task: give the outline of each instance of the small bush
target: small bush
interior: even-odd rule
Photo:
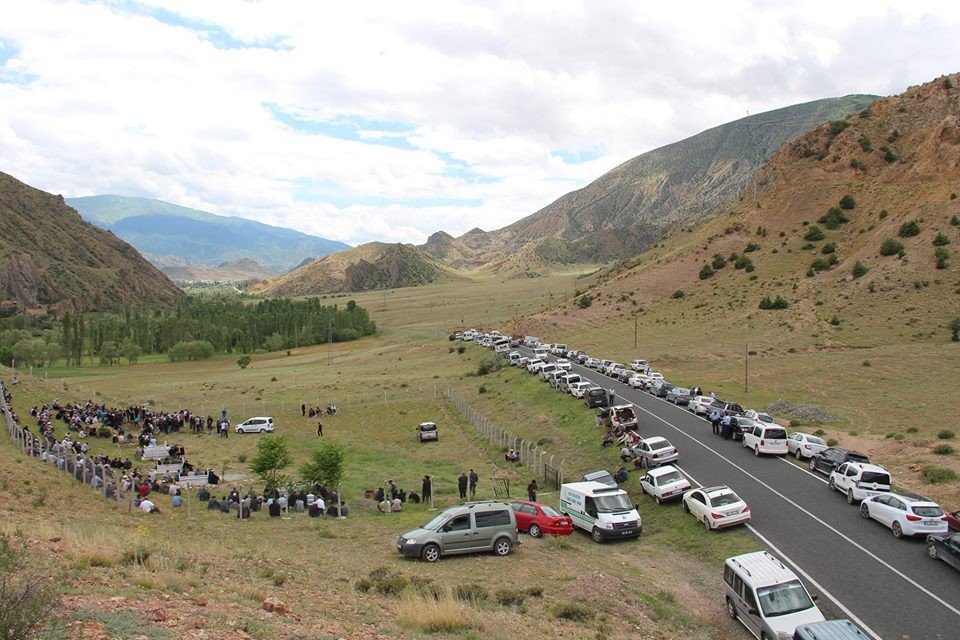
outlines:
[[[948,236],[942,233],[938,233],[933,241],[933,245],[938,247],[947,245],[951,242]]]
[[[831,242],[824,245],[821,249],[821,253],[825,255],[832,254],[836,252],[836,243]]]
[[[829,447],[833,447],[837,446],[840,442],[836,439],[834,438],[830,438],[828,439],[827,440],[827,444]]]
[[[701,269],[699,273],[699,279],[704,280],[709,278],[713,276],[715,272],[709,263],[706,263]]]
[[[955,432],[951,430],[947,429],[943,429],[937,433],[937,438],[943,440],[951,440],[955,438]]]
[[[819,218],[818,222],[825,225],[829,229],[836,229],[843,224],[849,222],[849,218],[845,215],[843,213],[841,209],[837,207],[833,207],[824,215]]]
[[[955,449],[951,445],[947,444],[938,444],[933,449],[933,453],[939,455],[950,455],[954,453]]]
[[[902,238],[917,236],[920,232],[920,226],[917,220],[912,220],[902,224],[899,229],[898,234]]]
[[[726,266],[727,262],[723,256],[716,254],[713,259],[711,265],[714,270],[719,270]]]
[[[752,260],[747,256],[741,255],[737,257],[734,263],[735,269],[748,269],[753,266]]]
[[[818,437],[822,437],[824,434],[825,436],[825,431],[822,429],[818,429],[813,432],[813,436],[814,435]]]
[[[823,232],[819,227],[815,225],[811,225],[806,233],[803,237],[803,239],[812,242],[818,241],[824,239],[825,236]]]
[[[885,146],[880,149],[884,154],[884,158],[888,163],[892,163],[898,161],[898,156],[894,152],[889,146]]]
[[[753,252],[758,250],[762,247],[758,244],[756,243],[750,243],[745,247],[744,252],[746,253]]]
[[[585,622],[593,619],[595,614],[594,610],[586,606],[572,602],[558,603],[552,607],[552,613],[555,618],[573,621],[574,622]]]
[[[822,258],[817,258],[810,264],[810,269],[811,269],[817,272],[824,271],[830,269],[831,265],[828,259]]]
[[[883,241],[880,248],[880,255],[884,256],[899,255],[904,252],[904,247],[901,242],[893,238],[888,238]]]
[[[589,294],[584,294],[577,299],[577,304],[582,308],[587,308],[592,305],[593,299]]]
[[[457,347],[457,352],[458,354],[462,354],[465,352],[466,348],[464,345],[461,345]]]
[[[468,606],[456,600],[448,593],[439,598],[435,598],[431,595],[424,597],[415,597],[411,596],[402,598],[399,604],[397,618],[401,625],[428,633],[446,633],[460,631],[473,628],[479,626],[475,612]]]
[[[960,219],[957,215],[953,215],[951,218],[950,222],[951,226],[960,226]]]
[[[847,210],[851,210],[855,208],[856,204],[855,199],[850,195],[845,195],[840,199],[839,204],[840,208]]]
[[[830,324],[834,326],[838,326],[842,323],[840,319],[837,315],[833,315],[833,316],[830,321]]]
[[[848,123],[844,120],[834,120],[829,123],[829,131],[831,136],[835,136],[841,133],[848,127]]]
[[[857,261],[853,267],[852,272],[854,278],[859,278],[866,274],[870,270],[861,261]]]
[[[487,589],[481,585],[474,583],[457,585],[454,590],[454,596],[457,600],[471,603],[475,605],[483,602],[487,600],[489,596]]]
[[[513,589],[503,588],[497,590],[494,595],[495,601],[502,606],[518,606],[522,605],[527,597],[525,592]]]
[[[475,375],[482,376],[501,370],[505,365],[505,360],[494,354],[491,355],[484,358],[479,362]]]
[[[684,297],[685,297],[685,292],[681,289],[676,291],[670,296],[674,299],[680,299]]]
[[[538,598],[542,597],[544,591],[542,587],[536,586],[531,587],[527,587],[524,591],[527,595],[531,597]]]
[[[912,434],[917,433],[919,432],[919,428],[915,426],[911,426],[906,429],[906,432]]]
[[[930,484],[939,484],[951,482],[957,480],[957,476],[956,472],[949,468],[938,467],[934,465],[924,465],[921,472],[924,481]]]
[[[764,297],[759,304],[759,308],[765,310],[774,310],[785,309],[789,307],[789,302],[778,294],[775,299],[771,300],[769,296]]]
[[[939,246],[935,248],[936,269],[946,269],[949,265],[949,259],[950,253],[944,246]]]
[[[242,464],[247,462],[247,455],[244,453],[242,453],[237,456],[237,461]]]
[[[859,142],[862,150],[869,153],[873,148],[872,143],[869,138],[865,134],[860,137]]]
[[[409,579],[399,574],[392,574],[382,579],[374,582],[374,588],[379,594],[390,596],[397,596],[409,585]]]

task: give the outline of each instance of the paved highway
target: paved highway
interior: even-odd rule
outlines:
[[[942,562],[928,559],[923,540],[896,540],[884,525],[860,517],[856,507],[849,505],[840,493],[828,491],[825,478],[776,455],[757,457],[738,443],[714,436],[708,422],[679,407],[611,379],[595,371],[574,365],[574,371],[606,388],[614,388],[621,400],[635,404],[639,419],[638,432],[644,436],[660,435],[669,439],[680,451],[679,467],[698,485],[727,484],[751,506],[752,520],[749,528],[762,544],[789,562],[816,591],[835,603],[839,615],[860,621],[876,638],[911,640],[946,640],[960,638],[960,574]]]

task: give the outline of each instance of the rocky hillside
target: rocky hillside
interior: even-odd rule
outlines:
[[[214,265],[199,265],[183,259],[171,256],[155,256],[147,255],[145,257],[171,279],[178,282],[185,281],[208,281],[235,282],[265,279],[276,276],[276,273],[267,271],[264,267],[252,259],[246,258]]]
[[[565,195],[541,210],[504,228],[486,233],[475,228],[456,241],[474,252],[465,259],[476,265],[483,263],[514,264],[513,258],[523,246],[547,237],[561,240],[568,245],[564,254],[573,262],[601,263],[634,255],[647,248],[675,224],[700,221],[737,197],[753,177],[758,168],[783,144],[821,124],[867,107],[877,96],[853,95],[814,101],[743,118],[708,130],[689,138],[640,155],[611,170],[584,188]]]
[[[818,349],[877,344],[881,341],[944,340],[949,322],[960,314],[960,124],[960,75],[951,75],[873,103],[868,109],[824,124],[784,146],[765,164],[739,200],[721,215],[701,225],[679,227],[649,251],[606,270],[587,293],[586,305],[579,300],[531,322],[530,332],[559,319],[574,333],[586,333],[599,325],[622,322],[634,315],[652,331],[660,332],[664,322],[681,335],[731,336],[730,343],[764,342],[776,351],[777,345]],[[765,299],[775,308],[760,308]]]
[[[88,310],[106,309],[118,304],[171,305],[182,294],[171,281],[147,261],[131,246],[111,233],[85,222],[77,212],[65,204],[63,198],[37,190],[6,174],[0,173],[0,314],[5,315],[27,312],[41,314],[69,309]]]
[[[255,260],[269,272],[280,273],[293,269],[304,259],[322,256],[349,248],[347,244],[237,217],[222,216],[153,199],[104,195],[67,199],[67,203],[76,208],[87,220],[110,230],[145,254],[159,261],[153,263],[163,267],[162,262],[179,259],[190,265],[215,266],[245,258]]]
[[[366,244],[319,259],[271,281],[250,287],[247,292],[267,297],[312,295],[327,293],[371,290],[413,286],[437,282],[447,282],[461,278],[454,270],[413,245],[374,243]]]

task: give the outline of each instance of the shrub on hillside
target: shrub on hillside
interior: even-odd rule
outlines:
[[[831,265],[828,259],[822,258],[815,258],[809,268],[817,272],[824,271],[830,269]]]
[[[711,264],[712,268],[716,270],[722,269],[726,266],[727,262],[725,258],[719,254],[715,254]]]
[[[699,273],[699,279],[703,280],[707,279],[714,275],[715,271],[714,270],[709,263],[705,263],[701,269]]]
[[[482,376],[501,370],[504,366],[504,359],[495,354],[491,354],[480,361],[477,368],[476,375]]]
[[[685,292],[681,289],[679,289],[674,292],[671,297],[674,299],[680,299],[684,297],[685,297]]]
[[[772,299],[768,296],[764,297],[759,304],[759,308],[763,310],[774,310],[785,309],[789,307],[789,302],[778,294],[775,299]]]
[[[917,220],[912,220],[902,224],[899,229],[898,234],[902,238],[917,236],[920,232],[920,226]]]
[[[743,252],[748,253],[753,252],[758,250],[762,247],[759,244],[750,242],[745,248]]]
[[[935,250],[936,266],[937,269],[946,269],[949,265],[949,250],[942,246],[938,246]]]
[[[898,156],[894,152],[889,146],[884,146],[881,150],[884,154],[884,158],[888,163],[892,163],[898,160]]]
[[[559,603],[553,606],[552,611],[554,617],[575,622],[584,622],[593,619],[595,614],[594,610],[582,604],[571,602]]]
[[[812,242],[818,241],[824,239],[825,236],[823,232],[819,227],[815,225],[811,225],[806,233],[803,237],[803,239]]]
[[[939,431],[937,435],[938,439],[945,440],[951,440],[955,438],[955,432],[948,429],[944,429]]]
[[[951,341],[956,342],[960,342],[960,318],[955,318],[949,322],[949,328],[951,332]]]
[[[938,247],[943,246],[949,245],[951,241],[948,236],[942,233],[938,233],[933,241],[933,245]]]
[[[958,478],[956,472],[949,468],[938,467],[934,465],[924,465],[921,473],[926,483],[933,484],[941,484],[955,481]]]
[[[214,347],[210,342],[201,340],[180,342],[169,349],[168,354],[169,360],[173,362],[202,360],[212,358],[214,354]]]
[[[859,278],[866,274],[870,270],[861,261],[857,261],[853,267],[852,271],[854,278]]]
[[[821,249],[821,253],[826,255],[827,254],[831,254],[836,252],[836,243],[831,242],[824,245]]]
[[[577,304],[582,308],[589,308],[592,304],[593,298],[588,294],[584,294],[577,299]]]
[[[836,207],[832,207],[827,213],[819,218],[818,222],[825,225],[829,229],[836,229],[843,224],[849,222],[849,218],[844,214],[840,208]]]
[[[880,248],[880,256],[902,255],[904,252],[904,247],[901,242],[893,238],[888,238],[883,241]]]
[[[829,130],[831,135],[835,136],[841,133],[848,127],[848,123],[844,120],[834,120],[829,123]]]
[[[947,444],[939,444],[933,448],[933,453],[939,455],[949,455],[953,454],[955,450],[951,445]]]
[[[861,148],[864,152],[868,152],[872,151],[873,147],[872,148],[872,143],[869,138],[865,134],[860,137],[859,142]]]
[[[839,204],[840,208],[847,210],[855,209],[856,204],[855,199],[849,194],[844,196],[840,199]]]

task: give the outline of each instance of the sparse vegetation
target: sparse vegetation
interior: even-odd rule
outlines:
[[[880,255],[884,256],[899,255],[904,255],[904,246],[901,242],[893,238],[888,238],[883,241],[880,248]]]
[[[930,484],[941,484],[957,481],[957,474],[953,469],[935,466],[936,465],[924,465],[921,472],[924,481]]]
[[[594,610],[581,604],[573,602],[561,602],[553,606],[552,611],[554,617],[575,622],[585,622],[593,619],[595,615]]]
[[[936,269],[946,269],[949,265],[949,260],[950,254],[949,250],[942,246],[935,247],[934,255],[936,260]]]
[[[869,272],[869,268],[864,265],[861,261],[857,261],[854,265],[852,269],[852,273],[854,278],[859,278]]]
[[[719,254],[715,254],[713,259],[711,265],[714,270],[718,270],[723,268],[726,266],[727,262],[725,258]]]
[[[832,254],[836,252],[836,244],[832,242],[824,244],[821,249],[821,253],[826,255],[827,254]]]
[[[954,431],[947,429],[942,429],[937,434],[937,438],[943,440],[950,440],[955,439],[956,435]]]
[[[902,224],[898,231],[898,235],[903,238],[917,236],[920,232],[920,226],[918,220],[912,220]]]
[[[684,291],[682,289],[678,289],[670,296],[674,299],[682,299],[686,295]]]
[[[824,239],[825,235],[819,227],[815,225],[811,225],[806,233],[803,237],[803,239],[808,241],[813,242],[819,241]]]
[[[240,357],[237,361],[237,365],[242,369],[246,369],[250,365],[252,360],[250,356],[245,354]]]
[[[713,276],[715,272],[709,263],[706,263],[701,269],[699,273],[699,279],[704,280],[709,278]]]
[[[56,623],[60,609],[60,595],[56,582],[53,578],[37,568],[17,545],[3,534],[0,538],[0,638],[15,640],[34,638],[45,627]]]
[[[824,225],[827,229],[836,229],[843,224],[849,222],[849,218],[845,215],[839,207],[832,207],[827,213],[819,218],[818,222]]]
[[[849,194],[844,196],[840,199],[839,204],[840,208],[846,210],[851,210],[855,208],[856,204],[855,199]]]
[[[829,123],[829,131],[831,136],[836,136],[843,132],[848,126],[848,123],[844,120],[834,120]]]
[[[777,310],[789,308],[789,302],[778,294],[775,299],[772,299],[768,296],[764,297],[759,304],[759,308],[763,310]]]
[[[869,153],[873,150],[872,142],[866,134],[862,134],[859,140],[859,143],[862,150]]]
[[[593,301],[593,297],[588,294],[584,294],[577,299],[577,303],[580,308],[587,308],[591,306]]]
[[[951,243],[949,237],[942,233],[938,233],[934,239],[932,243],[935,247],[945,246]]]
[[[954,447],[946,443],[937,445],[933,449],[933,453],[937,455],[952,455],[955,451]]]

